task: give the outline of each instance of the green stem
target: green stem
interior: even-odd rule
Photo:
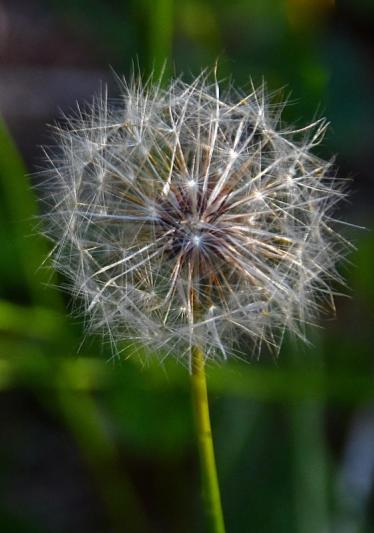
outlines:
[[[149,45],[149,67],[154,73],[156,78],[163,73],[168,74],[171,68],[172,51],[173,43],[173,34],[174,0],[157,0],[156,2],[148,0],[149,29],[148,33]]]
[[[225,529],[216,464],[212,437],[205,371],[204,355],[202,350],[197,347],[192,347],[192,395],[195,414],[202,479],[203,494],[207,517],[211,533],[225,533]]]

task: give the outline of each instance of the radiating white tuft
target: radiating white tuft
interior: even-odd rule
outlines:
[[[47,203],[45,232],[56,243],[53,254],[55,266],[72,280],[72,291],[84,304],[91,329],[108,332],[115,345],[123,339],[136,340],[163,354],[172,354],[188,363],[191,345],[202,347],[208,357],[226,357],[239,352],[254,353],[264,343],[278,349],[285,328],[303,338],[305,324],[314,320],[323,307],[333,307],[332,280],[341,281],[334,267],[345,242],[332,229],[331,209],[343,195],[328,163],[313,155],[312,150],[322,139],[327,124],[320,120],[300,130],[283,129],[279,124],[280,107],[270,104],[262,86],[246,96],[230,89],[221,95],[220,84],[204,73],[189,85],[178,79],[165,89],[138,81],[123,82],[121,99],[111,102],[104,93],[57,128],[59,150],[50,157],[44,180]]]

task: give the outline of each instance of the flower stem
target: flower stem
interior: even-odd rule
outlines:
[[[192,347],[192,391],[193,403],[195,414],[201,470],[203,494],[207,517],[211,533],[225,533],[225,529],[216,464],[212,437],[205,371],[204,355],[202,350],[197,347]]]

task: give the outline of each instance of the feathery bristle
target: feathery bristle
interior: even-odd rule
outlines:
[[[331,209],[343,195],[328,163],[313,155],[312,150],[321,140],[326,128],[325,120],[320,120],[300,130],[281,129],[279,122],[280,107],[270,104],[262,86],[245,97],[232,89],[221,95],[220,84],[204,72],[190,84],[177,79],[166,88],[133,80],[129,85],[123,82],[121,100],[109,101],[105,93],[56,129],[60,153],[49,157],[43,187],[48,191],[45,232],[55,242],[54,265],[72,280],[72,292],[83,301],[91,329],[105,331],[114,342],[132,338],[163,354],[170,354],[189,362],[191,346],[200,346],[208,357],[226,358],[233,353],[258,349],[264,342],[277,350],[285,328],[303,338],[305,324],[313,320],[326,305],[333,306],[332,280],[341,280],[334,267],[342,249],[342,241],[332,228]]]

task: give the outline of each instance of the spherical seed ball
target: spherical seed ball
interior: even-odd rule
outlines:
[[[222,94],[219,83],[203,73],[190,84],[175,80],[166,88],[133,80],[129,85],[123,81],[121,98],[111,102],[104,93],[56,128],[58,149],[50,153],[43,181],[47,206],[45,232],[55,243],[53,254],[54,266],[70,279],[70,288],[83,305],[89,328],[107,333],[115,345],[124,340],[135,340],[155,351],[189,361],[191,345],[201,347],[207,357],[226,357],[239,352],[254,353],[264,343],[277,350],[285,328],[303,338],[305,324],[314,320],[321,309],[333,304],[330,282],[339,278],[334,266],[341,253],[340,238],[332,228],[331,209],[342,195],[329,164],[311,153],[324,135],[326,124],[323,119],[299,130],[287,129],[280,125],[280,106],[271,105],[262,86],[245,95],[231,89]]]

